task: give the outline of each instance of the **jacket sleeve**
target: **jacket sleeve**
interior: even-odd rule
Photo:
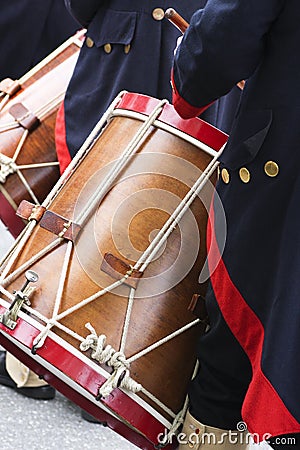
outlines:
[[[108,1],[102,0],[65,0],[66,7],[74,18],[84,27],[88,27],[89,23],[90,23],[100,7],[109,2]]]
[[[248,79],[256,70],[264,54],[269,38],[268,31],[280,12],[286,0],[208,0],[206,6],[201,10],[196,11],[191,20],[190,25],[184,36],[175,56],[172,75],[173,93],[173,103],[175,108],[182,117],[187,118],[197,115],[203,106],[207,105],[229,92],[235,84],[244,79]]]

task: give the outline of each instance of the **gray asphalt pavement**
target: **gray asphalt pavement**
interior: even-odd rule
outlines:
[[[89,450],[106,450],[110,449],[123,450],[132,450],[137,448],[108,428],[101,425],[87,422],[82,419],[80,409],[60,393],[56,393],[55,399],[48,401],[40,401],[27,398],[7,387],[0,386],[1,419],[0,428],[0,450],[7,450]]]

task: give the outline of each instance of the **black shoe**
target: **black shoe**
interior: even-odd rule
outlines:
[[[49,400],[55,398],[55,389],[48,385],[37,387],[22,387],[18,388],[16,384],[13,380],[8,373],[6,369],[6,351],[0,351],[0,384],[1,384],[14,389],[16,392],[21,394],[27,397],[39,400]]]
[[[107,426],[107,424],[106,422],[102,422],[96,418],[92,415],[88,413],[84,410],[82,408],[81,413],[81,417],[85,420],[89,422],[94,423],[100,424],[104,426]]]

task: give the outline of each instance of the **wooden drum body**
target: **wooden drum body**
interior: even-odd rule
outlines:
[[[56,114],[65,94],[66,89],[78,56],[84,31],[73,36],[20,79],[16,81],[5,79],[0,84],[0,218],[15,238],[24,227],[24,222],[15,216],[15,212],[21,200],[26,199],[38,204],[43,200],[57,181],[60,174],[55,147],[55,126]]]
[[[176,416],[185,411],[187,386],[195,369],[195,343],[203,328],[202,321],[188,308],[193,294],[201,292],[199,276],[206,258],[205,228],[216,174],[214,162],[227,139],[226,135],[199,119],[183,121],[168,103],[137,94],[121,93],[96,127],[48,198],[48,203],[34,209],[26,202],[21,204],[20,215],[30,218],[23,239],[2,264],[0,343],[7,348],[70,398],[141,448],[149,449],[162,442],[162,436],[177,430]],[[38,275],[38,280],[24,288],[31,304],[23,305],[16,318],[9,313],[20,300],[11,293],[16,290],[22,298],[24,275],[29,269]],[[168,436],[167,448],[175,445]]]

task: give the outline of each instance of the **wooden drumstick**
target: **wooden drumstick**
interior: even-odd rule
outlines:
[[[172,8],[168,8],[165,12],[165,18],[166,18],[176,27],[184,34],[184,33],[187,29],[189,27],[189,23],[174,9]],[[241,80],[237,85],[242,91],[243,89],[245,84],[245,80]]]
[[[165,12],[165,17],[175,26],[183,33],[186,31],[189,25],[189,24],[176,10],[172,8],[168,8]]]

